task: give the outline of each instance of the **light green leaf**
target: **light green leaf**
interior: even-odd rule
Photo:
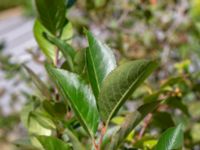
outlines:
[[[140,60],[136,60],[138,61],[132,61],[124,64],[120,66],[109,74],[108,76],[103,82],[98,101],[98,105],[100,113],[101,116],[103,121],[107,124],[109,123],[110,119],[114,116],[125,101],[142,82],[150,75],[157,66],[157,63],[154,61]]]
[[[157,108],[157,106],[162,102],[160,101],[153,101],[155,102],[147,103],[139,107],[136,112],[133,112],[127,115],[124,121],[121,125],[119,130],[112,136],[112,141],[110,145],[110,150],[115,150],[126,138],[135,127],[146,117],[146,115],[150,113]]]
[[[85,150],[84,146],[80,143],[79,139],[75,136],[73,132],[66,128],[64,132],[65,135],[66,133],[69,138],[71,143],[72,143],[73,147],[74,150]]]
[[[44,26],[50,32],[54,35],[56,36],[56,35],[61,33],[62,29],[66,22],[66,19],[65,14],[66,16],[65,0],[35,0],[36,10],[37,10],[38,18],[40,21]]]
[[[37,20],[36,19],[33,29],[34,35],[37,42],[40,48],[45,55],[49,60],[54,60],[55,56],[55,51],[56,47],[44,38],[43,33],[47,33],[49,35],[53,35]]]
[[[60,39],[65,41],[70,44],[72,40],[71,40],[73,36],[74,32],[73,33],[73,28],[72,23],[68,22],[64,27],[62,31],[62,35],[61,35]]]
[[[44,150],[71,150],[70,146],[66,143],[54,137],[50,136],[37,136],[37,138],[41,144],[43,146]]]
[[[93,36],[91,32],[86,31],[86,33],[88,40],[89,44],[89,48],[86,49],[86,54],[87,66],[89,78],[92,88],[93,91],[96,98],[98,97],[101,86],[104,79],[116,66],[116,61],[113,53],[111,49],[107,46],[98,40]]]
[[[28,131],[29,134],[32,135],[45,135],[50,136],[52,132],[51,130],[46,128],[39,123],[31,114],[33,112],[38,109],[38,101],[35,101],[33,98],[32,101],[24,106],[22,110],[20,116],[21,114],[21,118],[22,122]],[[34,137],[30,137],[30,138],[32,145],[33,145],[38,148],[41,148],[41,146],[37,139]]]
[[[48,115],[44,110],[40,109],[37,110],[30,113],[32,114],[30,114],[32,118],[33,118],[42,126],[47,129],[55,129],[56,127],[50,116],[48,116]]]
[[[155,150],[171,150],[180,148],[183,144],[183,136],[182,125],[180,124],[176,127],[174,127],[170,128],[163,133],[160,138],[156,146]]]
[[[57,69],[52,67],[53,66],[46,65],[46,70],[47,68],[48,73],[57,86],[61,94],[66,101],[69,100],[69,102],[80,122],[89,134],[93,137],[97,129],[99,121],[99,117],[98,110],[97,110],[95,98],[91,90],[87,84],[77,75],[61,69]]]
[[[33,81],[35,85],[39,90],[41,93],[41,94],[45,96],[45,98],[50,99],[51,98],[51,94],[48,88],[42,80],[34,73],[31,69],[24,65],[24,67],[29,74],[29,75]]]

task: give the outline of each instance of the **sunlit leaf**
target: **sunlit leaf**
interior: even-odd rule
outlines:
[[[89,48],[86,49],[86,53],[87,67],[89,78],[92,88],[93,91],[96,98],[98,97],[102,82],[107,75],[116,67],[116,63],[114,55],[111,49],[106,45],[101,42],[95,38],[91,32],[87,31],[86,30],[87,39],[88,37]]]
[[[161,136],[156,146],[155,150],[169,150],[176,149],[180,148],[183,144],[183,135],[182,126],[180,123],[177,127],[173,127],[166,130]]]
[[[125,101],[141,83],[154,71],[158,64],[154,61],[140,60],[136,60],[138,61],[132,61],[124,64],[120,66],[109,74],[108,76],[103,82],[98,101],[98,105],[101,116],[103,120],[107,125],[110,120],[123,104]]]
[[[51,35],[51,33],[36,19],[33,29],[34,35],[37,42],[40,48],[45,55],[49,60],[54,60],[55,56],[55,51],[56,47],[44,38],[43,34],[44,32]]]
[[[48,73],[57,86],[59,90],[61,95],[63,96],[64,100],[69,101],[69,102],[80,122],[89,134],[92,136],[94,135],[97,129],[99,121],[99,116],[98,111],[96,105],[95,97],[94,97],[92,92],[87,84],[77,75],[61,69],[57,69],[52,67],[53,66],[46,65],[46,70],[47,68]]]

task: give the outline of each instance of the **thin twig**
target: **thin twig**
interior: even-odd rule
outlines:
[[[106,128],[107,129],[104,123],[101,130],[101,134],[99,144],[99,150],[100,150],[102,142],[103,142],[103,138],[106,132]]]
[[[58,65],[59,59],[58,61],[59,53],[59,49],[57,47],[55,50],[55,57],[54,64],[57,68],[58,66]]]
[[[152,113],[149,113],[146,117],[144,121],[144,124],[142,128],[139,133],[138,138],[137,136],[137,140],[140,140],[142,137],[144,133],[150,122],[152,118]]]

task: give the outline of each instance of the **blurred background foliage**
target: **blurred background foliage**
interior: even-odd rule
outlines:
[[[143,102],[148,102],[160,99],[167,99],[167,104],[157,109],[153,116],[152,120],[143,138],[134,141],[132,137],[127,138],[127,143],[131,143],[137,148],[146,149],[150,149],[152,145],[155,145],[155,131],[161,132],[170,127],[181,122],[185,127],[185,149],[189,149],[200,150],[200,87],[200,8],[200,0],[170,0],[166,1],[158,0],[83,0],[77,0],[73,7],[69,9],[67,15],[73,26],[74,34],[72,41],[72,45],[77,49],[84,47],[86,43],[83,31],[83,27],[87,27],[102,40],[112,47],[114,51],[119,64],[128,60],[132,60],[142,58],[150,58],[157,59],[161,62],[159,68],[144,85],[135,92],[124,107],[128,109],[132,110]],[[27,135],[20,122],[19,116],[19,110],[13,111],[6,115],[0,111],[0,143],[4,144],[13,141],[13,133],[19,137]],[[16,84],[23,81],[30,89],[30,79],[26,75],[20,64],[10,62],[10,56],[0,55],[0,68],[4,74],[4,80],[10,80],[10,78],[16,78]],[[24,8],[24,16],[34,17],[34,8],[31,1],[25,0],[0,0],[0,11],[18,6]],[[11,96],[10,108],[12,109],[14,104],[19,102],[22,95],[26,99],[32,99],[27,92],[15,90]],[[41,55],[37,49],[28,50],[32,55],[34,61],[42,63],[40,60]],[[113,124],[118,124],[122,122],[124,116],[123,111],[118,115],[120,116],[113,119]],[[10,93],[0,87],[0,96]],[[1,52],[3,49],[3,42],[1,45]],[[137,133],[140,128],[133,132]]]

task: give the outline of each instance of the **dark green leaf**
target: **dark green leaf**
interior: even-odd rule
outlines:
[[[163,133],[160,138],[156,146],[155,150],[169,150],[176,149],[180,148],[183,144],[183,135],[182,126],[181,124],[176,127],[174,127],[170,128]]]
[[[65,19],[66,11],[65,4],[65,0],[35,0],[36,7],[38,15],[38,18],[43,25],[54,35],[60,34],[62,29],[66,22],[66,17]]]
[[[89,48],[86,49],[86,54],[87,66],[89,78],[92,88],[93,91],[96,98],[98,97],[102,82],[107,75],[116,67],[116,63],[114,55],[111,49],[101,42],[94,37],[91,32],[86,31],[87,36],[89,44]]]
[[[74,57],[76,52],[75,51],[69,44],[64,41],[57,38],[49,35],[45,33],[45,35],[44,33],[45,38],[58,47],[59,51],[60,49],[62,53],[65,58],[68,59],[70,57],[72,60]]]
[[[87,84],[77,75],[61,69],[57,69],[52,67],[53,66],[46,65],[46,70],[47,68],[48,73],[57,86],[61,94],[66,101],[69,100],[69,102],[80,122],[86,130],[92,136],[93,136],[97,129],[99,121],[99,116],[98,111],[96,105],[95,97],[93,96],[92,92]]]
[[[54,103],[49,101],[44,101],[43,103],[43,107],[46,111],[48,113],[53,117],[59,119],[63,119],[65,116],[67,111],[66,106],[64,103],[65,102],[58,102]]]
[[[121,125],[119,130],[113,135],[112,139],[112,143],[110,145],[110,150],[115,150],[124,140],[135,127],[145,118],[148,113],[150,113],[157,108],[157,106],[162,102],[158,101],[156,101],[149,103],[145,104],[138,108],[138,110],[127,115],[125,119],[123,124]]]
[[[170,114],[166,112],[156,112],[155,114],[154,112],[153,119],[153,124],[157,125],[158,127],[159,125],[159,128],[163,129],[161,130],[166,130],[167,128],[172,127],[175,125],[173,120],[171,114]]]
[[[86,57],[86,49],[83,49],[79,51],[78,50],[74,58],[75,73],[76,71],[77,73],[82,75],[87,73]]]
[[[157,66],[157,63],[154,61],[140,60],[136,60],[138,61],[132,61],[124,64],[120,66],[109,74],[107,78],[103,81],[103,83],[99,97],[98,101],[98,105],[101,117],[102,117],[103,121],[107,124],[113,116],[119,109],[123,104],[125,101],[141,83],[148,77]]]
[[[37,136],[37,138],[41,144],[43,146],[44,150],[71,150],[70,146],[66,143],[54,137],[50,136]]]
[[[69,8],[73,6],[75,4],[76,0],[66,0],[66,7]]]
[[[41,93],[43,95],[48,99],[52,98],[51,97],[51,94],[48,88],[44,83],[31,69],[24,65],[24,67],[29,74],[34,83]]]
[[[190,114],[188,108],[183,102],[180,98],[176,97],[170,97],[166,100],[168,101],[166,102],[169,106],[180,109],[183,113],[189,117],[190,117]]]

